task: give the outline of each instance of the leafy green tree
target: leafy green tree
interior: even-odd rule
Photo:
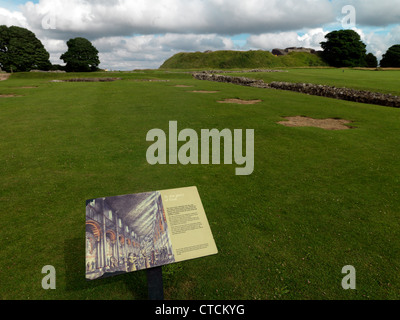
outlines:
[[[400,45],[393,45],[393,46],[389,48],[385,54],[384,54],[382,59],[380,63],[380,66],[385,68],[388,67],[400,67]]]
[[[378,65],[378,61],[376,57],[376,56],[371,53],[368,53],[366,56],[365,60],[366,62],[366,66],[370,68],[376,68]]]
[[[330,65],[336,67],[362,67],[366,66],[365,56],[366,58],[366,45],[362,42],[358,33],[352,30],[341,30],[337,31],[333,31],[325,36],[328,41],[320,43],[324,51],[322,53],[322,58]]]
[[[94,47],[90,41],[84,38],[79,37],[77,38],[71,39],[67,42],[68,50],[60,57],[66,64],[66,70],[70,72],[87,72],[94,71],[98,70],[98,66],[100,62],[98,55],[98,50]]]
[[[7,72],[29,71],[33,69],[48,70],[51,68],[51,64],[49,60],[49,54],[44,47],[40,40],[36,38],[35,34],[27,29],[15,26],[8,27],[4,25],[0,25],[0,67]]]

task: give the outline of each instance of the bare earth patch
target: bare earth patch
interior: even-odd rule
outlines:
[[[262,100],[250,100],[232,99],[226,99],[222,101],[218,101],[218,103],[225,103],[242,104],[247,105],[256,104],[260,102],[262,102]]]
[[[10,75],[11,74],[4,73],[0,73],[0,81],[3,81],[8,79]]]
[[[289,127],[314,127],[321,128],[327,130],[345,130],[352,129],[352,127],[345,125],[351,123],[351,121],[343,119],[331,119],[333,118],[325,119],[315,119],[307,117],[299,116],[295,117],[285,117],[286,121],[277,122],[280,124]]]
[[[25,86],[21,87],[15,87],[21,89],[25,89],[38,88],[37,86]]]
[[[216,93],[220,91],[208,91],[200,90],[198,91],[191,91],[189,92],[196,93]]]
[[[49,82],[56,82],[54,83],[63,82],[111,82],[119,80],[122,80],[122,78],[71,78],[73,79],[57,80],[52,80]]]
[[[169,82],[170,80],[154,79],[130,79],[127,81],[142,82]]]
[[[176,85],[175,87],[185,88],[192,87],[194,86],[184,85]]]
[[[9,94],[1,95],[0,93],[0,98],[4,98],[17,97],[21,97],[13,94]]]

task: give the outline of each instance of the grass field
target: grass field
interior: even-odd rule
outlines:
[[[400,148],[399,109],[348,102],[284,91],[261,89],[195,80],[187,73],[149,70],[135,73],[97,74],[48,74],[24,73],[12,75],[9,80],[0,82],[0,95],[15,94],[19,97],[0,98],[0,299],[147,299],[146,273],[141,271],[93,282],[85,281],[85,200],[96,198],[197,185],[219,251],[217,255],[163,267],[165,299],[400,299]],[[152,144],[146,141],[147,131],[159,127],[167,133],[170,120],[178,120],[178,129],[255,129],[255,168],[252,176],[235,176],[236,165],[180,165],[150,166],[146,160],[146,150]],[[276,80],[311,82],[399,93],[400,72],[326,69],[288,69],[288,73],[250,74],[268,81]],[[298,115],[319,118],[341,118],[353,121],[354,130],[330,131],[308,127],[290,128],[277,124],[283,117]],[[54,83],[49,80],[88,76],[105,77],[116,76],[124,80],[104,83]],[[343,290],[341,269],[347,265],[355,266],[357,273],[357,290]],[[42,290],[42,268],[53,264],[57,273],[57,290]],[[261,103],[254,105],[219,104],[224,98],[261,99]],[[217,90],[213,95],[189,92],[193,90]],[[141,79],[157,79],[165,81],[137,81]],[[175,85],[189,85],[193,88],[182,88]]]
[[[261,79],[268,83],[272,81],[282,81],[304,83],[322,84],[332,86],[353,88],[359,90],[365,90],[400,95],[400,82],[399,71],[390,70],[386,71],[374,71],[362,69],[347,69],[325,68],[322,69],[314,68],[307,69],[298,68],[294,69],[281,69],[289,72],[275,73],[239,73],[236,75],[244,76],[256,79]]]

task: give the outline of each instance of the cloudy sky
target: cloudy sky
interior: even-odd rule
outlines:
[[[58,57],[67,50],[66,41],[77,36],[88,38],[100,52],[101,68],[116,70],[128,70],[148,68],[157,68],[168,58],[178,52],[217,50],[269,50],[294,46],[300,46],[320,49],[320,43],[329,31],[352,28],[360,34],[369,52],[374,53],[379,59],[391,45],[400,44],[400,9],[399,0],[37,0],[33,1],[17,0],[0,0],[0,25],[14,25],[27,28],[35,33],[50,54],[52,63],[64,64]],[[345,6],[352,6],[356,12],[343,10]]]

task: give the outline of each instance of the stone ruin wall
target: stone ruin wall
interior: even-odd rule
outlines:
[[[196,79],[201,80],[213,81],[260,88],[266,88],[291,91],[307,94],[344,100],[355,102],[380,105],[390,107],[400,108],[400,97],[389,94],[386,94],[375,92],[356,90],[347,88],[339,88],[330,86],[305,83],[273,82],[268,84],[263,81],[244,77],[237,77],[217,74],[204,71],[204,72],[193,73],[193,77]]]

